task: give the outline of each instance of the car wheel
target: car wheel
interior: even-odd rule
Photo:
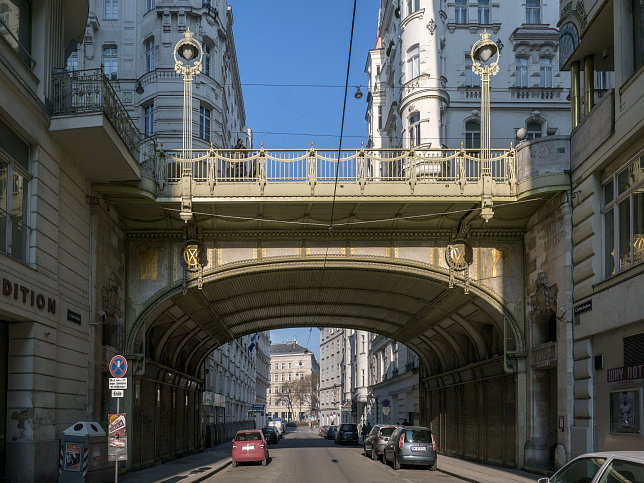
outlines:
[[[236,461],[232,460],[232,465],[233,469],[235,467],[237,467],[238,463]]]
[[[262,461],[262,466],[266,466],[267,464],[267,458],[264,458]]]
[[[393,455],[392,464],[392,466],[394,470],[399,470],[400,468],[400,464],[397,459],[396,456],[395,452]]]

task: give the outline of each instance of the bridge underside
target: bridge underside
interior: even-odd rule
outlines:
[[[218,346],[249,333],[287,327],[345,327],[379,333],[406,344],[420,356],[428,376],[443,373],[487,360],[503,353],[504,314],[500,305],[490,298],[480,296],[473,290],[466,295],[462,287],[449,288],[447,276],[444,272],[431,273],[411,264],[385,263],[363,258],[349,262],[320,257],[294,263],[288,260],[244,263],[204,276],[202,289],[198,289],[193,282],[185,293],[178,286],[146,314],[132,349],[134,353],[145,353],[148,359],[185,374],[198,375],[204,358]],[[513,342],[515,337],[509,329],[505,335]]]

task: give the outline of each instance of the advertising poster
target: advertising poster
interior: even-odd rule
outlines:
[[[65,443],[65,470],[70,471],[80,471],[81,449],[81,444],[73,443]]]
[[[626,390],[624,391],[614,392],[610,393],[611,419],[611,425],[610,429],[612,433],[629,433],[640,434],[640,391]]]
[[[108,445],[108,461],[123,461],[127,460],[127,438],[125,413],[120,413],[116,414],[109,414],[108,417],[109,424]]]

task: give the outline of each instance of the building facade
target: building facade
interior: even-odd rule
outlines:
[[[82,44],[67,59],[67,70],[103,69],[123,104],[146,140],[143,145],[157,144],[165,149],[180,149],[182,145],[182,128],[183,78],[174,71],[174,47],[188,28],[201,45],[203,53],[201,73],[195,76],[193,86],[192,117],[193,145],[194,149],[210,147],[223,148],[235,146],[239,138],[247,148],[252,144],[250,131],[245,124],[245,115],[232,28],[233,20],[232,10],[225,0],[191,0],[182,4],[143,0],[121,2],[109,0],[91,0],[89,18]]]
[[[574,312],[571,328],[574,343],[571,371],[574,396],[570,402],[573,411],[565,426],[572,433],[570,455],[575,456],[585,452],[623,449],[644,450],[643,403],[644,373],[644,302],[641,295],[644,285],[644,142],[644,2],[638,1],[560,2],[561,66],[571,74],[571,163],[573,208],[572,213],[572,267]]]
[[[345,354],[345,334],[344,329],[332,328],[320,328],[320,415],[319,420],[321,425],[339,424],[341,422],[342,406],[342,396],[345,391],[343,387],[344,380],[343,373],[346,369]]]
[[[366,118],[369,137],[368,147],[380,148],[439,147],[458,148],[461,142],[467,147],[480,147],[480,77],[472,72],[471,48],[485,30],[499,47],[499,72],[491,78],[492,148],[504,148],[515,141],[515,131],[525,127],[530,138],[569,134],[567,90],[569,86],[568,76],[559,72],[558,53],[559,32],[556,27],[558,16],[557,4],[538,0],[502,3],[485,1],[412,0],[401,2],[381,0],[375,48],[368,52],[365,70],[368,77],[368,89]]]
[[[315,412],[319,385],[320,366],[313,353],[293,340],[282,343],[270,345],[270,375],[271,383],[268,394],[267,414],[271,417],[279,417],[288,421],[304,421],[316,416]],[[299,388],[297,384],[302,382],[307,381],[306,387]]]

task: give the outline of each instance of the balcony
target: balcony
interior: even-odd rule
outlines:
[[[547,369],[556,367],[557,363],[557,343],[552,341],[539,345],[538,347],[531,349],[531,364],[533,368],[540,369]]]
[[[101,183],[123,181],[137,181],[141,178],[138,160],[141,135],[123,106],[107,78],[100,69],[53,73],[52,80],[52,93],[50,110],[51,118],[50,132],[61,146],[75,161],[92,183]]]
[[[482,161],[480,149],[388,149],[370,150],[366,149],[342,150],[317,150],[312,147],[307,150],[223,150],[219,149],[182,151],[157,151],[156,157],[145,162],[145,172],[153,177],[157,197],[168,201],[179,200],[182,194],[182,180],[191,179],[191,196],[201,201],[216,198],[230,198],[313,197],[323,199],[333,197],[336,178],[338,183],[337,197],[366,197],[370,196],[413,197],[481,198],[485,184],[490,196],[510,197],[516,194],[515,149],[491,150],[486,160]]]

